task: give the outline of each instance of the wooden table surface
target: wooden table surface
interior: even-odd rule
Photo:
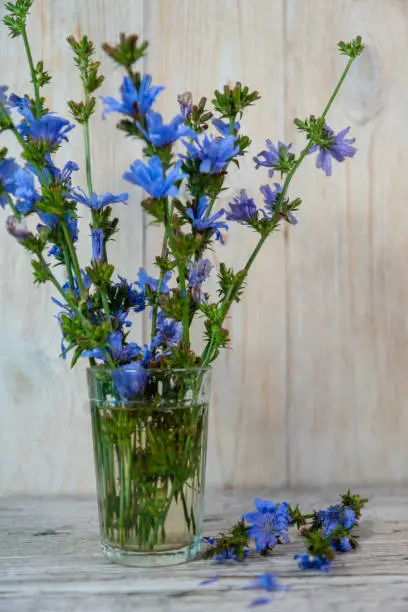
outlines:
[[[257,557],[242,564],[222,565],[202,560],[179,566],[153,570],[121,567],[106,562],[99,551],[96,499],[85,498],[55,498],[48,499],[0,498],[0,612],[124,612],[138,610],[145,612],[196,612],[200,611],[223,612],[246,610],[253,599],[268,593],[242,589],[254,577],[265,572],[277,573],[282,584],[290,586],[290,590],[275,594],[271,603],[255,609],[273,612],[384,611],[408,612],[408,486],[358,490],[370,497],[370,503],[363,515],[359,531],[361,544],[358,550],[338,557],[329,575],[299,571],[292,555],[303,551],[302,544],[293,532],[292,542],[286,546],[279,546],[270,558]],[[305,511],[337,502],[337,490],[244,491],[208,492],[205,533],[213,536],[233,523],[243,512],[252,510],[254,493],[262,498],[301,504]],[[199,586],[200,581],[219,574],[219,580],[206,586]]]

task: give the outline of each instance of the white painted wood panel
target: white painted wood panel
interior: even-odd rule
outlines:
[[[291,119],[320,112],[345,62],[336,52],[336,41],[362,33],[369,46],[364,56],[358,60],[328,120],[336,130],[350,124],[359,150],[353,161],[335,166],[331,180],[314,169],[314,160],[309,158],[292,185],[291,194],[305,197],[298,224],[273,237],[254,266],[244,301],[233,309],[230,325],[233,349],[222,353],[214,373],[209,452],[209,481],[216,485],[301,484],[404,481],[408,479],[407,411],[408,383],[408,329],[405,305],[408,301],[405,262],[408,245],[406,120],[408,105],[408,72],[405,59],[408,51],[408,4],[398,0],[131,0],[36,0],[29,25],[35,58],[42,56],[55,81],[48,89],[50,106],[66,115],[65,100],[80,95],[80,84],[64,37],[87,32],[95,40],[107,79],[102,93],[114,96],[122,76],[103,55],[99,45],[105,40],[114,41],[120,31],[140,33],[151,42],[145,66],[156,84],[167,84],[160,107],[168,118],[177,110],[176,95],[189,88],[197,99],[225,83],[240,80],[261,91],[262,100],[247,113],[243,128],[254,140],[253,153],[260,151],[265,137],[301,143]],[[28,258],[3,231],[0,242],[0,493],[81,492],[94,490],[90,429],[83,369],[73,372],[57,357],[59,334],[48,289],[32,287]],[[130,189],[130,205],[120,210],[122,233],[111,252],[123,274],[135,277],[140,264],[151,262],[161,237],[143,226],[138,190],[122,182],[121,173],[138,154],[137,145],[116,131],[114,116],[104,122],[98,118],[92,131],[95,187],[97,191]],[[28,75],[21,47],[0,29],[1,80],[20,93],[28,86]],[[225,259],[239,268],[257,238],[246,228],[230,228],[227,246],[211,254],[215,263]],[[222,206],[243,186],[253,195],[268,176],[254,171],[249,158],[240,172],[233,172]],[[62,157],[82,160],[82,137],[78,127]],[[81,220],[81,256],[88,258],[87,220]]]

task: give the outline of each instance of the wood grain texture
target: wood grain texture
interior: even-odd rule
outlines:
[[[215,367],[210,422],[210,439],[208,476],[212,484],[231,486],[272,482],[279,486],[286,480],[285,383],[285,304],[284,235],[277,235],[267,245],[254,266],[248,283],[244,302],[233,308],[229,322],[232,349],[222,353]],[[253,154],[262,149],[266,135],[283,137],[284,121],[283,76],[283,9],[281,0],[253,0],[250,7],[247,1],[217,0],[173,0],[171,12],[167,0],[148,0],[145,4],[145,32],[151,46],[147,61],[147,69],[158,83],[165,82],[168,86],[162,101],[163,112],[170,118],[177,109],[177,94],[190,89],[196,101],[205,95],[211,101],[215,89],[227,83],[243,82],[253,89],[262,90],[263,99],[254,108],[249,109],[243,121],[243,131],[253,139]],[[236,269],[242,268],[256,243],[256,236],[246,228],[232,227],[226,236],[227,246],[217,246],[212,258],[215,264],[225,260]],[[260,181],[267,182],[266,172],[262,177],[256,174],[250,157],[242,163],[241,171],[232,171],[228,189],[218,207],[225,206],[241,188],[247,187],[250,195],[255,196]],[[146,261],[151,261],[159,249],[160,237],[147,233]],[[260,59],[254,62],[254,52]]]
[[[327,121],[337,130],[351,124],[359,151],[353,161],[335,166],[330,180],[314,168],[314,159],[308,159],[291,186],[291,195],[304,197],[297,227],[287,227],[269,241],[253,268],[243,303],[233,308],[229,322],[233,349],[222,353],[214,372],[207,479],[215,485],[310,484],[337,482],[399,482],[408,481],[408,412],[405,405],[408,394],[408,329],[405,305],[408,301],[404,264],[408,245],[406,116],[408,105],[408,3],[402,0],[235,0],[70,0],[36,0],[29,25],[35,58],[42,57],[54,78],[54,86],[47,89],[49,103],[55,110],[66,115],[65,100],[80,96],[80,85],[65,38],[70,33],[89,33],[99,49],[102,40],[114,41],[120,31],[141,33],[151,43],[145,67],[156,83],[168,85],[159,106],[168,119],[177,111],[176,94],[189,88],[197,99],[228,82],[240,80],[261,91],[263,99],[247,113],[242,129],[253,138],[252,153],[262,149],[265,137],[292,141],[297,150],[303,143],[291,120],[321,111],[345,63],[336,51],[336,41],[361,34],[369,46],[356,63]],[[0,236],[0,495],[15,492],[84,492],[94,490],[90,427],[83,369],[72,372],[58,357],[59,333],[48,289],[32,287],[28,256],[3,232]],[[139,207],[140,193],[119,178],[139,152],[137,145],[116,131],[114,117],[106,121],[96,120],[92,132],[95,189],[99,192],[130,190],[130,205],[120,209],[121,237],[111,251],[121,273],[135,279],[139,265],[150,266],[161,238],[145,225]],[[0,30],[1,79],[19,94],[28,88],[28,75],[21,46]],[[218,246],[211,256],[215,264],[224,259],[239,269],[257,238],[247,228],[231,228],[226,249]],[[267,182],[266,173],[255,172],[249,158],[239,171],[232,173],[222,206],[243,186],[255,197],[259,185]],[[122,75],[99,52],[107,79],[102,94],[115,96]],[[79,128],[60,158],[82,160],[82,140]],[[81,261],[90,257],[86,218],[81,220]]]
[[[84,368],[80,365],[73,371],[57,356],[60,349],[60,332],[54,316],[57,308],[49,301],[52,293],[48,287],[33,287],[29,257],[3,229],[0,234],[0,452],[0,490],[3,494],[14,492],[81,492],[94,490],[94,477],[90,426]],[[113,0],[95,0],[91,2],[55,0],[36,0],[28,26],[34,58],[42,60],[53,77],[53,84],[45,89],[49,107],[68,118],[67,99],[82,99],[79,75],[73,66],[71,50],[65,38],[72,33],[78,36],[86,33],[94,40],[107,80],[101,91],[104,96],[117,91],[122,77],[99,48],[106,39],[115,43],[119,32],[130,28],[143,32],[143,8],[141,0],[135,0],[127,6]],[[116,129],[114,119],[102,121],[100,104],[91,129],[94,189],[99,193],[110,190],[114,193],[126,190],[126,184],[120,177],[140,151]],[[143,250],[143,222],[137,194],[132,192],[127,210],[117,210],[121,223],[121,240],[111,248],[112,257],[116,260],[123,276],[136,277],[138,260]],[[0,52],[2,59],[2,80],[18,95],[29,90],[29,76],[21,41],[9,39],[3,26],[0,32]],[[81,128],[76,127],[69,144],[60,151],[59,160],[74,159],[84,168]],[[91,259],[88,220],[85,215],[80,222],[80,258],[84,264]],[[80,173],[79,183],[85,185],[84,174]],[[2,225],[7,213],[0,211]],[[139,336],[142,326],[136,327],[135,331]],[[3,16],[5,3],[0,3]]]
[[[335,166],[332,179],[311,171],[314,161],[308,160],[293,185],[306,200],[298,226],[288,236],[288,366],[289,482],[294,483],[372,481],[407,480],[408,450],[405,438],[408,422],[406,407],[407,388],[407,325],[404,305],[408,298],[408,287],[403,275],[403,263],[408,245],[408,223],[403,194],[406,184],[403,169],[408,162],[404,126],[408,99],[408,75],[403,58],[407,49],[408,4],[397,0],[385,4],[379,1],[330,1],[319,4],[321,10],[312,10],[315,3],[291,0],[286,4],[286,78],[287,138],[297,137],[289,118],[321,112],[345,61],[335,51],[334,41],[360,33],[369,46],[356,63],[344,88],[327,121],[337,130],[351,124],[359,151],[352,163]]]
[[[359,526],[360,546],[356,551],[338,557],[329,575],[299,571],[292,556],[303,551],[303,544],[293,532],[290,544],[278,547],[270,558],[255,557],[243,564],[219,565],[209,561],[197,561],[172,568],[148,569],[125,568],[107,563],[99,551],[96,502],[81,498],[62,498],[41,499],[13,498],[3,499],[0,504],[0,612],[106,612],[139,610],[145,612],[204,612],[211,609],[221,612],[246,610],[253,599],[266,593],[242,589],[257,576],[265,572],[275,573],[282,584],[291,587],[287,592],[274,594],[273,601],[263,609],[273,612],[363,612],[371,611],[406,612],[408,586],[407,541],[408,523],[408,488],[382,488],[363,491],[371,498]],[[208,498],[204,533],[213,535],[227,528],[243,513],[253,508],[253,493],[249,490],[243,491],[236,490],[223,493],[212,491]],[[256,490],[261,497],[301,504],[305,511],[326,506],[337,499],[337,490]],[[200,581],[219,574],[218,582],[200,587]]]

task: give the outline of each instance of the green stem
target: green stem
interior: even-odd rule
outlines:
[[[30,47],[27,35],[26,28],[24,28],[22,32],[22,36],[29,65],[35,95],[35,99],[36,115],[38,120],[41,116],[41,103],[39,90],[39,86],[37,80],[36,71],[34,65]]]
[[[73,270],[76,277],[80,295],[84,294],[85,288],[83,282],[79,264],[77,256],[67,224],[63,221],[60,220],[61,225],[68,250]]]
[[[62,242],[61,245],[67,273],[68,279],[70,286],[71,289],[74,293],[75,289],[75,285],[74,278],[72,272],[71,262],[67,248],[65,242]]]
[[[103,306],[105,312],[106,318],[109,322],[110,323],[110,327],[112,328],[112,324],[110,310],[106,294],[104,293],[106,292],[101,291],[101,295]]]
[[[159,303],[159,298],[161,293],[161,289],[163,284],[165,271],[161,267],[158,282],[157,293],[155,297],[155,301],[153,307],[152,313],[151,336],[151,341],[155,334],[157,322],[157,314]],[[167,251],[167,235],[166,230],[163,235],[161,255],[163,259],[166,255]]]
[[[233,293],[241,287],[246,277],[249,270],[267,238],[273,230],[273,228],[268,234],[260,238],[254,250],[248,260],[244,268],[245,274],[238,287],[231,287],[222,304],[223,315],[220,324],[221,326],[227,315],[234,298]],[[291,170],[287,175],[280,196],[282,200],[284,199],[292,179],[297,170],[313,145],[311,140],[301,153],[298,159]],[[323,111],[321,118],[325,118],[335,99],[355,58],[350,58],[328,102]],[[213,334],[204,350],[202,354],[202,365],[205,367],[210,363],[215,342],[215,338]]]
[[[170,247],[177,264],[177,267],[179,279],[179,288],[181,292],[183,304],[182,312],[183,338],[188,349],[190,343],[189,324],[190,326],[189,317],[189,300],[186,289],[186,283],[184,263],[179,261],[176,255],[176,251],[174,241],[174,237],[171,225],[171,216],[169,215],[168,200],[166,199],[164,203],[164,218],[165,230]]]

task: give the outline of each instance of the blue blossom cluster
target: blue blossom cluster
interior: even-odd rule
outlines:
[[[230,340],[224,323],[233,302],[240,299],[247,274],[265,240],[283,221],[295,226],[300,199],[289,200],[288,189],[295,172],[307,154],[317,153],[316,165],[330,176],[333,160],[340,162],[355,155],[354,139],[348,137],[349,127],[336,134],[324,121],[333,96],[320,118],[294,122],[305,134],[307,143],[297,158],[291,144],[266,140],[266,148],[253,158],[256,169],[267,169],[269,179],[280,175],[280,181],[259,185],[259,202],[242,188],[231,200],[227,210],[218,205],[230,166],[239,165],[251,142],[240,127],[244,111],[261,96],[240,83],[215,91],[210,108],[205,97],[195,104],[190,91],[178,96],[179,110],[169,121],[155,107],[164,86],[154,84],[150,75],[141,73],[133,67],[144,54],[147,43],[138,44],[137,37],[121,37],[118,46],[103,45],[105,50],[125,71],[118,98],[101,96],[104,118],[111,113],[119,114],[119,129],[142,142],[144,159],[136,159],[123,174],[123,179],[145,191],[142,206],[152,221],[163,229],[162,248],[155,261],[158,273],[152,277],[141,267],[135,281],[119,277],[109,259],[108,245],[118,230],[119,220],[113,216],[118,204],[128,204],[128,193],[101,193],[93,186],[88,122],[95,111],[95,92],[103,83],[99,62],[93,60],[94,46],[88,38],[68,38],[81,77],[86,101],[67,103],[74,119],[82,126],[85,146],[86,191],[73,183],[79,167],[73,160],[59,168],[53,156],[68,139],[75,125],[45,108],[41,88],[51,80],[39,61],[34,69],[25,30],[28,4],[19,0],[7,4],[9,15],[5,21],[14,37],[24,35],[35,95],[21,97],[0,86],[0,131],[10,131],[22,149],[21,163],[0,150],[0,207],[11,210],[6,222],[7,231],[31,253],[35,283],[51,283],[59,295],[53,300],[60,310],[57,316],[62,331],[62,357],[73,351],[72,365],[82,356],[90,359],[90,363],[113,371],[113,380],[118,397],[130,402],[147,389],[150,368],[197,364],[208,367]],[[241,271],[220,264],[216,299],[204,288],[214,267],[205,254],[217,241],[224,245],[226,233],[233,222],[252,227],[259,235],[258,244]],[[255,512],[244,514],[249,536],[255,540],[257,550],[263,553],[288,540],[290,513],[287,503],[275,504],[257,499]],[[346,532],[352,516],[343,510],[343,519],[334,507],[319,517],[320,528],[340,551],[351,546],[346,533],[330,532],[330,526],[336,519]],[[143,346],[129,340],[133,316],[149,308],[151,332],[149,341]],[[81,266],[78,253],[79,223],[84,211],[89,212],[91,256],[88,266]],[[194,354],[190,340],[190,327],[195,317],[203,317],[207,344],[201,356]],[[362,51],[361,41],[350,48],[350,63]],[[60,283],[53,271],[57,265],[64,270],[67,282]],[[234,547],[222,551],[223,559],[235,558]]]

